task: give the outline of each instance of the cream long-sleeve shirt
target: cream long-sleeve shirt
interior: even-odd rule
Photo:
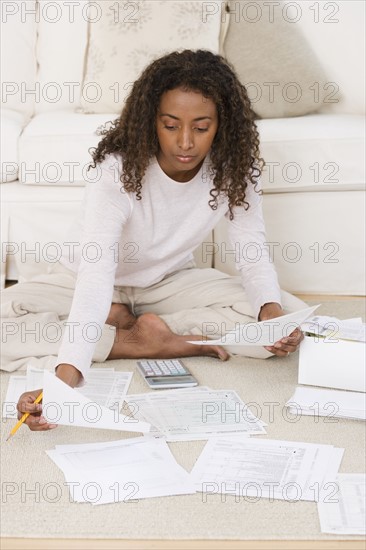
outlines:
[[[231,248],[242,253],[235,255],[236,265],[241,275],[243,287],[256,319],[263,304],[270,302],[281,303],[280,290],[275,269],[269,258],[262,212],[262,197],[254,189],[252,184],[248,185],[246,196],[251,208],[234,207],[234,219],[230,221],[227,197],[221,197],[215,211],[208,204],[212,182],[208,174],[208,158],[194,178],[184,183],[173,180],[164,173],[156,159],[152,160],[145,174],[142,189],[142,200],[137,200],[134,193],[126,193],[119,179],[122,168],[120,156],[110,155],[89,174],[85,191],[82,216],[75,222],[63,244],[63,252],[60,262],[78,274],[68,323],[73,329],[73,339],[69,338],[70,332],[63,337],[56,364],[66,363],[74,365],[83,375],[88,371],[98,338],[98,328],[93,333],[93,326],[103,327],[111,306],[114,285],[118,286],[147,287],[163,279],[166,275],[179,269],[194,257],[192,253],[223,216],[227,218]],[[88,338],[85,338],[85,327],[88,327]]]

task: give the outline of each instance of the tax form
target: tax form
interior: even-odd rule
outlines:
[[[112,368],[92,368],[88,373],[86,381],[83,387],[77,388],[79,392],[90,400],[104,407],[120,410],[124,397],[128,390],[133,374],[132,372],[124,372],[116,371]],[[37,389],[42,388],[44,371],[28,365],[26,375],[16,376],[10,376],[8,388],[5,400],[3,404],[3,418],[17,418],[17,411],[16,406],[22,393]]]
[[[339,486],[339,491],[336,498],[321,499],[318,503],[318,511],[321,528],[321,532],[340,535],[366,535],[366,474],[345,474],[338,474],[336,482]]]
[[[76,390],[67,385],[53,374],[46,371],[44,373],[42,408],[42,414],[49,423],[78,427],[99,428],[138,432],[148,432],[150,428],[150,424],[146,422],[142,422],[130,416],[126,416],[119,413],[119,410],[113,410],[92,401]]]
[[[204,439],[221,434],[239,434],[246,435],[265,434],[264,423],[254,415],[240,398],[234,390],[210,390],[206,388],[202,390],[197,387],[162,392],[158,394],[154,392],[143,394],[126,396],[125,400],[131,409],[132,413],[136,412],[137,418],[147,421],[153,425],[152,433],[165,437],[167,441],[174,441]]]
[[[233,494],[238,497],[248,496],[262,498],[289,500],[305,500],[316,501],[324,492],[323,483],[326,476],[329,483],[335,480],[342,458],[344,449],[337,449],[330,445],[321,445],[298,442],[263,439],[259,440],[250,438],[240,440],[228,437],[209,440],[193,468],[191,475],[198,491],[208,494],[221,493]]]
[[[58,445],[55,449],[45,452],[62,471],[69,487],[72,499],[76,502],[87,502],[95,505],[121,501],[136,500],[143,498],[195,493],[195,488],[188,473],[177,463],[165,441],[161,439],[139,437],[131,439],[91,444],[69,445]]]

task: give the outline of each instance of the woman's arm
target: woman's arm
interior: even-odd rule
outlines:
[[[79,263],[76,283],[71,308],[67,322],[68,328],[63,337],[56,362],[58,376],[73,383],[78,376],[76,370],[82,374],[76,385],[81,385],[84,375],[90,367],[95,349],[101,338],[111,305],[116,272],[119,262],[119,247],[123,228],[131,213],[131,201],[122,188],[115,169],[116,157],[108,156],[91,175],[84,201],[83,229],[81,237]],[[66,365],[60,370],[59,365]]]
[[[242,207],[234,209],[234,220],[229,221],[229,237],[233,246],[240,251],[240,255],[236,259],[236,264],[241,274],[243,286],[249,302],[252,306],[254,317],[261,321],[272,319],[286,314],[282,309],[280,289],[276,272],[273,262],[270,257],[262,210],[262,195],[255,192],[252,184],[247,190],[247,198],[250,206],[247,211]],[[303,338],[302,332],[298,328],[287,337],[280,340],[273,345],[265,348],[276,356],[286,356],[295,351]]]
[[[56,366],[56,376],[71,387],[76,387],[81,381],[83,377],[80,371],[70,364],[63,363]]]

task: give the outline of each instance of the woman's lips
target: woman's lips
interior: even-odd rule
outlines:
[[[176,155],[177,160],[183,163],[188,163],[192,161],[195,157],[193,156],[188,156],[190,155],[185,156],[181,155]]]

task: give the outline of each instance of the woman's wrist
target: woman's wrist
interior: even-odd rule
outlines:
[[[271,302],[263,305],[260,310],[258,318],[259,321],[262,321],[271,319],[284,315],[284,312],[280,304],[275,302]]]
[[[81,379],[82,379],[82,375],[80,371],[70,364],[59,364],[56,368],[56,376],[64,382],[70,386],[73,387],[77,386]]]

